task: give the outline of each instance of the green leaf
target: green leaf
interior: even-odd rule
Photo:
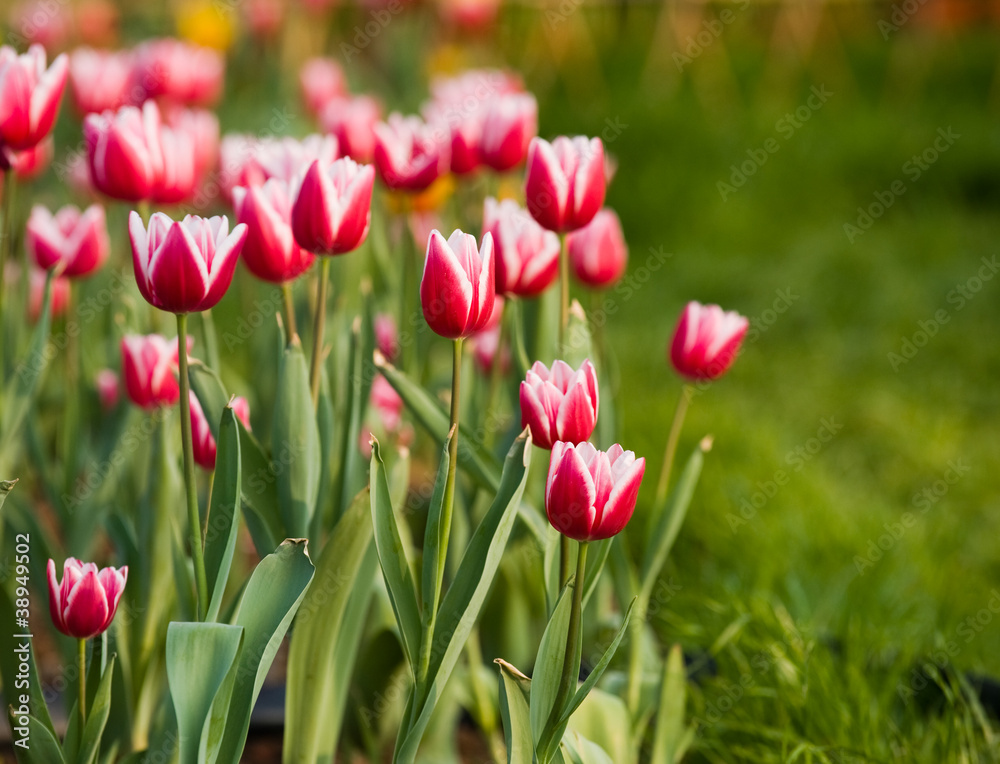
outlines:
[[[401,640],[410,666],[414,667],[419,655],[421,633],[421,619],[416,597],[416,592],[405,550],[400,539],[396,516],[392,508],[385,470],[377,440],[373,440],[370,478],[372,518],[375,542],[379,560],[401,636]]]
[[[348,404],[345,421],[342,427],[341,462],[339,474],[339,485],[340,495],[336,497],[338,514],[367,483],[367,464],[357,445],[361,436],[364,415],[368,405],[372,383],[375,375],[372,358],[375,341],[373,325],[371,291],[363,284],[363,314],[352,323],[350,350],[351,354],[348,383]]]
[[[210,602],[205,620],[213,621],[217,619],[227,582],[238,536],[241,475],[241,459],[238,421],[233,409],[227,405],[222,415],[217,442],[217,455],[205,543],[205,564],[209,587]]]
[[[562,740],[570,764],[614,764],[613,760],[604,749],[596,743],[585,738],[575,731],[571,731]]]
[[[26,668],[28,673],[27,695],[29,696],[29,714],[54,734],[55,730],[46,705],[38,671],[35,662],[33,640],[26,638],[16,639],[17,632],[9,626],[15,623],[16,614],[10,593],[5,586],[0,586],[0,624],[4,624],[5,628],[0,629],[0,677],[3,687],[16,687],[19,680],[23,681],[24,677],[19,672]],[[20,711],[20,703],[15,704],[13,696],[8,699],[8,703]],[[26,662],[21,659],[27,657]]]
[[[1,509],[7,497],[7,496],[14,487],[18,481],[18,479],[14,479],[10,480],[0,480],[0,507]]]
[[[543,634],[532,673],[530,704],[531,728],[536,751],[542,761],[547,761],[549,757],[544,755],[544,748],[557,744],[561,735],[554,735],[556,718],[552,715],[560,682],[566,651],[574,582],[571,581],[562,591]]]
[[[534,760],[533,743],[528,702],[531,680],[506,661],[499,659],[495,661],[500,668],[499,694],[508,764],[532,764]]]
[[[594,359],[591,334],[586,314],[578,301],[573,299],[569,312],[569,320],[567,328],[565,345],[561,356],[572,368],[578,369],[585,359]]]
[[[586,746],[577,748],[578,753],[584,757],[582,761],[604,761],[621,762],[633,760],[633,752],[638,749],[639,740],[633,745],[632,727],[627,709],[624,703],[618,696],[595,688],[574,715],[561,741],[565,744],[580,741],[584,739],[597,746],[599,750],[590,750],[590,755],[598,755],[597,759],[587,758]],[[602,754],[607,754],[608,759],[600,758]]]
[[[205,623],[170,622],[167,632],[166,655],[167,676],[178,728],[180,764],[204,764],[207,759],[213,705],[222,688],[227,685],[227,678],[240,653],[244,637],[244,628],[227,624]]]
[[[678,761],[683,753],[685,733],[684,722],[687,677],[681,647],[676,643],[671,649],[665,665],[653,742],[652,761],[673,764]]]
[[[316,574],[299,609],[291,639],[287,671],[283,762],[294,763],[333,762],[348,696],[349,684],[364,622],[363,612],[371,595],[371,586],[376,563],[372,541],[373,536],[369,494],[366,488],[355,499],[336,525],[317,563]]]
[[[246,588],[234,624],[245,628],[244,643],[238,660],[228,717],[217,764],[238,764],[246,741],[252,709],[277,650],[314,575],[314,567],[308,556],[306,541],[288,539],[258,564]]]
[[[434,614],[430,612],[435,603],[435,590],[441,578],[448,549],[444,548],[442,535],[445,530],[441,523],[445,490],[450,461],[449,448],[452,437],[448,437],[444,444],[430,501],[423,545],[422,586],[422,622],[425,629]]]
[[[115,656],[111,655],[105,668],[87,716],[79,753],[77,760],[78,764],[93,764],[97,759],[105,727],[109,718],[111,707],[111,691],[115,665]]]
[[[404,761],[413,757],[435,706],[463,650],[468,637],[478,618],[497,572],[517,515],[526,482],[531,453],[529,434],[526,429],[514,442],[507,456],[496,497],[474,533],[462,558],[456,575],[444,597],[437,617],[427,681],[423,694],[413,705],[410,728],[401,745],[397,742],[397,756]]]
[[[272,430],[272,442],[289,456],[277,471],[276,479],[280,510],[286,533],[293,538],[307,538],[316,504],[321,473],[320,455],[321,451],[316,415],[311,398],[309,379],[309,368],[299,340],[296,335],[285,349],[279,373]]]
[[[65,759],[59,743],[54,734],[45,723],[30,715],[23,717],[17,716],[13,713],[14,707],[8,708],[8,718],[12,732],[12,746],[18,762],[22,764],[65,764]],[[19,721],[26,717],[26,723]]]

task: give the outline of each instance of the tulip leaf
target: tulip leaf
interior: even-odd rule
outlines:
[[[105,667],[92,704],[88,711],[79,753],[76,764],[92,764],[96,761],[104,732],[111,710],[111,694],[115,665],[115,656],[111,655]]]
[[[435,604],[435,590],[443,574],[447,551],[442,535],[445,530],[441,522],[446,484],[450,461],[449,449],[452,435],[445,440],[430,501],[422,551],[422,602],[423,606],[422,623],[426,629],[434,614],[429,611]]]
[[[543,744],[549,742],[553,736],[554,723],[558,718],[553,712],[565,658],[572,601],[572,582],[562,589],[540,642],[534,667],[530,693],[530,712],[532,736],[536,751],[543,762],[549,759],[543,755]],[[555,736],[556,742],[561,736]]]
[[[321,450],[315,410],[312,403],[309,380],[309,368],[298,337],[293,337],[284,352],[279,373],[272,429],[272,443],[287,455],[276,472],[276,480],[279,505],[286,533],[290,538],[308,538],[318,495],[321,473],[320,456]]]
[[[331,519],[331,497],[333,493],[331,466],[334,455],[335,412],[331,397],[328,377],[325,367],[321,371],[320,385],[316,409],[316,420],[319,436],[320,451],[319,455],[320,469],[319,487],[317,493],[316,505],[313,514],[309,537],[315,549],[321,548],[324,529],[333,525]]]
[[[46,727],[48,731],[54,734],[55,730],[46,704],[38,670],[35,662],[33,640],[29,638],[18,638],[16,630],[9,625],[15,624],[16,615],[12,595],[6,586],[0,586],[0,623],[5,624],[6,628],[0,629],[0,677],[3,687],[15,688],[19,680],[24,681],[23,670],[27,670],[27,687],[18,694],[27,694],[29,698],[28,710],[32,717]],[[15,697],[11,696],[7,702],[18,710],[21,704],[15,702]]]
[[[377,562],[372,541],[373,534],[369,493],[366,487],[353,501],[336,525],[317,563],[315,576],[299,609],[291,639],[287,672],[283,760],[290,762],[333,762],[341,725],[347,703],[349,686],[364,623],[363,613],[351,613],[356,602],[363,611],[369,601]]]
[[[17,760],[21,764],[66,764],[65,758],[54,732],[43,722],[34,716],[28,715],[14,715],[15,706],[8,707],[8,718],[12,732],[12,744]]]
[[[10,480],[0,480],[0,507],[1,509],[7,497],[7,496],[14,487],[18,481],[18,479],[14,479]]]
[[[166,651],[166,664],[167,676],[178,728],[178,748],[181,764],[202,764],[208,760],[209,739],[213,721],[212,708],[221,692],[225,701],[231,688],[231,670],[240,654],[244,638],[244,630],[241,626],[213,623],[170,622],[167,630]]]
[[[675,644],[671,649],[665,664],[661,688],[660,700],[657,712],[653,743],[652,761],[673,764],[679,760],[690,741],[689,738],[694,729],[685,730],[684,723],[687,678],[681,645]]]
[[[244,629],[244,643],[235,668],[235,679],[223,736],[216,764],[239,764],[249,729],[251,712],[275,655],[314,575],[314,567],[308,556],[306,540],[288,539],[257,565],[244,592],[234,623]]]
[[[342,428],[341,463],[338,487],[341,494],[336,497],[338,515],[364,486],[367,480],[367,464],[358,447],[364,416],[369,400],[373,378],[375,374],[372,359],[375,342],[370,291],[364,291],[363,313],[359,320],[355,320],[352,326],[350,349],[351,354],[348,380],[346,418]]]
[[[205,542],[205,563],[208,580],[210,601],[206,617],[210,621],[217,620],[228,578],[238,536],[241,475],[241,455],[238,420],[233,409],[229,405],[223,411],[217,439],[217,454]]]
[[[531,453],[530,435],[526,429],[514,442],[507,456],[496,496],[470,540],[454,578],[443,598],[437,618],[426,684],[412,705],[408,732],[402,741],[397,741],[397,755],[402,760],[409,760],[415,753],[434,709],[475,625],[499,567],[518,512],[527,479]]]
[[[572,731],[563,738],[563,746],[566,753],[564,760],[569,764],[614,764],[613,760],[603,748],[596,743],[582,737],[579,733]]]
[[[401,639],[410,667],[415,666],[419,655],[421,635],[421,619],[414,584],[405,549],[402,544],[395,514],[393,510],[384,465],[377,440],[373,440],[370,478],[372,519],[377,552],[392,606],[400,632]]]
[[[529,699],[531,680],[507,662],[497,658],[496,662],[500,668],[499,696],[508,764],[533,764],[534,756],[530,719]]]

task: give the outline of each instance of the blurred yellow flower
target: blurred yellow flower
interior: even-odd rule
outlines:
[[[232,44],[234,36],[234,11],[225,0],[221,2],[210,2],[206,0],[185,0],[178,7],[176,18],[178,33],[182,38],[199,45],[225,51]]]

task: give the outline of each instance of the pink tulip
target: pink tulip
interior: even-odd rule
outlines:
[[[45,48],[36,44],[30,47],[27,53],[19,56],[12,46],[0,46],[0,145],[16,150],[32,148],[49,134],[55,121],[67,76],[68,60],[65,54],[58,55],[47,70]]]
[[[299,181],[314,160],[318,160],[325,165],[333,162],[339,157],[339,147],[335,136],[312,134],[300,140],[291,137],[275,138],[259,141],[253,146],[252,159],[258,165],[263,179],[278,178],[288,181]]]
[[[164,115],[165,122],[171,128],[188,136],[193,146],[193,169],[195,177],[200,180],[216,167],[219,158],[220,134],[218,118],[213,112],[203,109],[191,109],[175,107],[168,109]],[[169,165],[169,156],[165,153],[165,162]]]
[[[591,221],[603,204],[605,195],[604,157],[603,146],[599,138],[592,138],[559,136],[551,143],[539,138],[531,139],[527,160],[526,194],[528,210],[541,225],[550,230],[564,232],[581,228]]]
[[[159,110],[154,102],[147,101],[141,109],[129,106],[123,107],[116,112],[87,115],[83,127],[92,181],[97,189],[110,197],[125,201],[138,201],[152,198],[162,180],[164,157],[161,141],[161,123]]]
[[[329,58],[316,57],[306,61],[299,72],[299,81],[304,103],[309,112],[318,115],[329,102],[337,98],[342,98],[348,95],[347,81],[342,68],[337,62]]]
[[[748,329],[748,320],[734,311],[725,312],[717,305],[704,305],[692,300],[686,305],[678,322],[670,348],[670,359],[679,374],[693,380],[712,380],[721,377],[730,367],[736,358],[742,341]]]
[[[599,399],[596,371],[589,360],[585,360],[579,369],[575,371],[562,360],[556,360],[550,370],[539,361],[535,362],[520,385],[520,399],[522,428],[530,426],[533,444],[545,449],[551,449],[558,440],[576,444],[585,441],[592,435],[598,417]]]
[[[132,74],[132,56],[130,51],[115,52],[84,48],[76,48],[70,55],[68,75],[70,88],[75,105],[81,114],[98,113],[110,110],[116,110],[132,101],[129,90]]]
[[[483,237],[481,249],[477,247],[475,236],[455,230],[447,241],[436,229],[429,237],[423,274],[420,286],[420,297],[424,317],[431,329],[439,335],[451,339],[467,337],[483,329],[489,323],[494,307],[495,295],[494,250],[492,236],[487,232]]]
[[[481,154],[483,162],[494,170],[505,171],[522,164],[526,158],[531,140],[537,136],[537,102],[533,95],[526,93],[504,94],[490,102],[483,118],[483,130],[481,146]]]
[[[428,125],[449,137],[450,167],[451,172],[457,175],[470,174],[481,167],[481,144],[483,124],[484,103],[473,99],[467,104],[452,104],[434,101],[424,106],[423,113]]]
[[[122,375],[126,392],[134,404],[146,409],[153,409],[164,406],[172,406],[179,400],[180,390],[176,375],[178,367],[178,348],[176,339],[169,340],[157,334],[144,335],[126,335],[121,341],[122,361]]]
[[[217,453],[217,443],[213,436],[206,416],[194,392],[189,392],[190,410],[192,429],[192,438],[194,461],[204,469],[210,471],[215,468]],[[250,429],[249,403],[242,397],[235,397],[230,404],[238,418],[249,431]]]
[[[26,248],[40,268],[47,269],[62,265],[62,274],[69,277],[90,275],[104,263],[109,253],[110,246],[103,207],[94,204],[82,212],[75,206],[71,205],[61,208],[54,216],[45,206],[35,205],[26,224],[25,239]]]
[[[372,407],[378,414],[385,430],[391,433],[398,430],[402,422],[402,415],[404,407],[404,403],[402,399],[385,377],[380,374],[376,376],[373,382],[370,394],[370,402]]]
[[[71,556],[64,561],[62,582],[58,582],[55,561],[49,558],[47,568],[50,614],[54,625],[62,634],[80,639],[88,639],[99,635],[108,629],[114,618],[127,581],[128,567],[124,566],[120,570],[110,567],[99,569],[95,563],[84,563]]]
[[[464,104],[471,109],[475,104],[484,104],[495,98],[508,94],[523,92],[523,84],[518,76],[508,71],[496,69],[469,69],[455,76],[445,77],[435,77],[430,84],[431,95],[435,102],[457,106]]]
[[[324,106],[318,118],[324,131],[336,137],[342,154],[362,163],[369,163],[373,160],[375,144],[374,127],[381,118],[381,107],[375,99],[366,95],[354,97],[342,97],[331,100]]]
[[[71,32],[73,21],[71,7],[64,3],[52,3],[47,0],[27,0],[16,5],[12,16],[11,31],[19,33],[21,37],[29,43],[42,45],[46,50],[59,49],[64,45]]]
[[[509,372],[511,363],[511,355],[509,346],[505,343],[501,348],[500,343],[500,330],[499,325],[491,328],[487,328],[479,332],[472,337],[473,347],[473,357],[482,375],[490,375],[493,371],[498,359],[500,364],[500,372],[505,375]]]
[[[19,180],[26,181],[36,178],[47,169],[54,155],[54,141],[51,135],[31,148],[18,151],[14,151],[8,148],[0,148],[0,168],[5,164],[9,166]],[[0,179],[4,173],[0,171]]]
[[[448,131],[425,123],[415,116],[404,117],[396,112],[389,116],[388,121],[376,124],[374,158],[375,166],[383,183],[392,190],[411,191],[423,191],[449,170],[450,155]]]
[[[544,229],[523,209],[514,201],[509,199],[498,202],[490,197],[485,200],[483,223],[483,230],[492,234],[497,253],[496,286],[498,293],[529,297],[540,295],[554,282],[558,274],[560,247],[559,237],[554,232]]]
[[[347,253],[357,248],[367,236],[371,218],[370,210],[375,170],[369,165],[359,165],[349,158],[345,157],[326,165],[319,160],[313,161],[303,179],[292,208],[291,223],[295,238],[299,245],[312,252],[330,255]]]
[[[247,225],[237,224],[231,233],[226,216],[206,218],[189,215],[181,221],[174,221],[164,213],[152,214],[147,231],[139,214],[133,210],[129,217],[129,232],[133,255],[134,270],[140,293],[153,306],[165,311],[178,314],[206,310],[217,304],[230,285],[240,251],[247,234]]]
[[[293,235],[291,227],[292,203],[287,182],[273,177],[261,185],[247,188],[240,186],[233,189],[233,201],[237,222],[247,225],[247,237],[242,250],[243,260],[250,272],[260,279],[274,283],[283,283],[296,279],[312,265],[316,255],[298,245]]]
[[[163,158],[161,170],[152,192],[152,201],[161,204],[177,204],[192,199],[197,186],[198,178],[196,165],[197,155],[194,137],[184,129],[161,125],[159,131],[159,143]]]
[[[285,5],[283,0],[246,0],[243,4],[244,11],[243,15],[248,27],[255,38],[259,40],[268,40],[277,36],[285,16]]]
[[[108,412],[116,408],[120,395],[120,388],[118,375],[111,369],[106,368],[99,371],[95,377],[95,386],[101,406],[103,411]]]
[[[46,271],[32,266],[29,271],[29,296],[27,313],[29,321],[33,324],[37,323],[42,314]],[[53,280],[51,294],[51,318],[55,318],[64,314],[69,307],[70,291],[70,280],[62,275]]]
[[[374,319],[374,332],[377,346],[380,352],[390,361],[394,361],[399,351],[399,339],[395,321],[391,315],[387,314],[377,314]]]
[[[217,101],[222,91],[225,63],[221,52],[172,38],[161,38],[146,41],[135,48],[132,86],[141,96],[140,100],[159,98],[188,105],[207,105]]]
[[[604,453],[588,442],[577,445],[559,441],[553,445],[545,495],[546,513],[552,526],[562,534],[578,541],[592,541],[610,538],[622,531],[633,514],[645,467],[645,458],[636,459],[634,453],[616,444]]]
[[[598,212],[589,224],[567,235],[567,247],[570,266],[577,278],[583,283],[596,288],[601,288],[609,286],[621,278],[625,271],[628,258],[628,249],[617,214],[608,207]]]
[[[491,27],[496,20],[502,0],[441,0],[438,4],[438,9],[443,21],[468,32],[475,32]]]

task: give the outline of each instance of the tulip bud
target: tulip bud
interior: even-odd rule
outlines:
[[[604,453],[588,442],[577,445],[558,441],[552,448],[545,495],[546,514],[553,527],[562,534],[578,541],[592,541],[610,538],[622,531],[633,514],[645,467],[645,458],[636,459],[633,452],[624,450],[617,443]]]
[[[431,329],[439,335],[451,339],[467,337],[484,328],[492,316],[495,298],[494,251],[492,236],[488,233],[484,235],[481,250],[477,248],[475,237],[456,229],[447,241],[436,229],[429,238],[424,269],[420,286],[420,295],[424,317]]]
[[[47,276],[45,271],[32,266],[29,271],[29,286],[28,319],[33,324],[37,323],[41,315],[43,309],[44,289]],[[54,278],[51,289],[51,317],[55,318],[64,314],[68,308],[70,296],[70,284],[69,279],[63,276]]]
[[[394,361],[399,351],[399,339],[395,321],[391,315],[387,314],[377,314],[374,319],[374,332],[377,346],[379,350],[390,362]]]
[[[378,374],[373,382],[370,394],[370,402],[372,407],[378,414],[384,429],[388,432],[392,433],[397,431],[401,425],[404,406],[403,400],[384,376]]]
[[[575,276],[583,283],[595,288],[608,287],[621,278],[627,266],[628,250],[617,214],[609,208],[600,210],[589,224],[567,235],[567,247],[570,266]]]
[[[678,322],[670,348],[670,359],[679,374],[693,380],[712,380],[721,377],[729,368],[735,359],[742,341],[748,329],[748,320],[733,311],[725,312],[717,305],[704,305],[692,300],[684,309]]]
[[[393,112],[386,121],[375,125],[375,144],[374,157],[375,167],[383,183],[390,189],[406,191],[422,191],[447,172],[450,165],[449,132],[445,127],[425,124],[417,117],[405,117]]]
[[[204,469],[210,471],[215,468],[217,453],[217,444],[203,410],[197,397],[192,390],[189,394],[192,434],[192,440],[194,461]],[[235,397],[230,404],[237,417],[249,432],[250,426],[249,404],[244,397]]]
[[[343,70],[339,64],[332,59],[319,57],[309,59],[302,67],[299,74],[299,81],[303,99],[307,110],[313,114],[319,114],[328,103],[334,99],[346,96],[348,92],[346,79]]]
[[[144,41],[134,51],[134,63],[131,87],[140,94],[138,102],[149,99],[160,98],[177,103],[193,105],[207,105],[215,102],[222,92],[225,64],[224,58],[219,51],[171,38],[162,38]]]
[[[70,55],[68,74],[70,88],[77,110],[82,114],[99,113],[109,110],[116,110],[130,102],[129,86],[132,74],[132,55],[130,51],[114,52],[84,48],[76,48]]]
[[[523,297],[533,297],[542,293],[554,282],[558,274],[560,242],[556,234],[543,228],[524,210],[514,201],[508,199],[498,203],[494,198],[487,198],[484,205],[483,230],[492,234],[497,255],[496,276],[496,286],[498,294],[511,294]]]
[[[564,441],[575,444],[585,441],[590,437],[596,424],[599,407],[599,396],[596,372],[590,360],[585,360],[579,369],[575,371],[561,359],[553,363],[551,371],[541,362],[535,362],[520,385],[520,403],[522,415],[522,428],[530,426],[533,444],[545,449],[551,449],[556,441]]]
[[[319,116],[320,123],[326,132],[336,137],[342,154],[362,163],[369,163],[373,160],[375,143],[374,127],[381,118],[381,108],[375,99],[366,95],[336,98],[326,104]]]
[[[161,143],[161,123],[159,110],[154,102],[148,101],[140,109],[128,105],[115,112],[86,115],[83,128],[92,180],[97,189],[110,197],[125,201],[138,201],[152,198],[163,175],[164,158]]]
[[[483,119],[481,154],[483,162],[494,170],[505,171],[522,164],[526,158],[531,140],[537,136],[537,103],[535,97],[528,93],[504,94],[490,102]]]
[[[113,567],[100,569],[93,563],[84,563],[74,558],[67,558],[64,563],[62,582],[58,582],[54,560],[49,558],[47,568],[50,614],[54,625],[62,634],[80,639],[88,639],[102,634],[112,623],[127,581],[128,566],[117,570]]]
[[[246,225],[248,232],[242,251],[242,258],[249,271],[260,279],[279,284],[296,279],[310,267],[316,258],[312,253],[298,245],[293,236],[291,226],[292,203],[289,193],[289,183],[273,177],[262,185],[246,188],[241,186],[233,189],[233,202],[238,222]]]
[[[153,409],[163,406],[172,406],[179,400],[180,390],[176,376],[178,365],[178,350],[176,340],[168,340],[158,334],[144,335],[126,335],[121,341],[122,361],[122,375],[127,395],[134,404],[146,409]],[[189,350],[191,342],[189,337]]]
[[[88,276],[101,267],[108,255],[110,247],[103,207],[94,204],[82,213],[77,207],[70,205],[62,208],[54,216],[45,206],[35,205],[26,224],[25,239],[26,249],[40,268],[47,269],[63,264],[62,274],[66,276]]]
[[[591,221],[603,204],[605,195],[604,154],[600,138],[587,139],[581,136],[570,138],[561,135],[551,143],[539,138],[533,138],[528,150],[526,188],[527,207],[532,216],[545,228],[559,232],[571,231],[582,227]]]
[[[355,250],[366,238],[370,224],[370,212],[374,174],[373,167],[359,164],[345,157],[326,165],[317,160],[311,164],[303,179],[292,208],[291,220],[292,230],[299,245],[312,252],[330,255],[341,254]]]
[[[51,162],[54,154],[54,141],[51,135],[31,148],[18,151],[8,148],[0,148],[0,167],[7,165],[15,174],[19,181],[27,181],[35,179],[45,171]],[[4,174],[0,172],[0,179]]]
[[[217,304],[229,287],[240,251],[247,234],[247,226],[239,223],[230,234],[226,216],[207,218],[189,215],[177,222],[160,212],[152,214],[147,231],[138,212],[132,211],[129,218],[129,230],[135,275],[140,292],[149,303],[162,310],[178,314],[206,310]]]
[[[0,145],[17,151],[32,148],[44,139],[52,129],[66,81],[68,68],[68,60],[66,54],[59,55],[46,70],[46,50],[39,44],[30,45],[28,52],[19,56],[12,46],[0,46]]]
[[[117,374],[111,369],[106,368],[99,371],[95,378],[95,386],[102,409],[106,412],[112,411],[117,406],[120,395],[119,379]]]

